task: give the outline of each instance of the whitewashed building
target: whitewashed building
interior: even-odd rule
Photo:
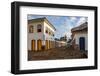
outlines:
[[[77,27],[71,29],[72,35],[72,45],[75,49],[82,50],[86,50],[84,51],[88,50],[88,23],[86,22]]]
[[[43,50],[47,50],[51,48],[54,48],[55,45],[54,40],[54,35],[56,30],[54,26],[44,17],[45,18],[40,18],[28,20],[28,50],[30,51],[35,50],[33,51]]]
[[[65,41],[55,41],[55,47],[60,47],[68,45],[67,44],[67,42]]]

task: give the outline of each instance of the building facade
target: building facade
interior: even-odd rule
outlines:
[[[71,29],[72,35],[72,45],[74,48],[75,49],[82,50],[86,50],[84,51],[88,50],[88,23],[86,22],[77,27]]]
[[[60,47],[67,46],[67,42],[63,41],[55,41],[55,47]]]
[[[32,50],[36,51],[41,50],[47,50],[55,47],[54,36],[56,30],[54,26],[45,18],[38,18],[36,19],[28,20],[28,50]]]

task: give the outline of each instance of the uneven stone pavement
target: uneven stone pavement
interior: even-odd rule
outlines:
[[[28,59],[29,61],[36,60],[50,60],[55,59],[53,60],[58,59],[74,59],[87,58],[87,53],[86,52],[82,52],[79,50],[74,50],[71,46],[70,48],[64,47],[57,47],[59,48],[55,48],[47,50],[43,51],[45,50],[41,51],[28,51]]]

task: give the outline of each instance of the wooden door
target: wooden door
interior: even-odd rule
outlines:
[[[46,45],[45,46],[47,51],[49,48],[49,42],[50,41],[46,40]]]
[[[37,40],[37,50],[42,50],[41,46],[42,48],[42,41],[41,40]]]
[[[49,50],[51,48],[50,43],[50,39],[49,42]]]
[[[31,49],[34,50],[35,50],[35,40],[32,40],[31,43]]]

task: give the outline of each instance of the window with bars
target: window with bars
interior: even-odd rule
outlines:
[[[33,25],[30,25],[29,28],[29,33],[33,33],[34,32],[34,28]]]
[[[37,32],[42,32],[42,25],[40,24],[38,25],[37,26]]]

